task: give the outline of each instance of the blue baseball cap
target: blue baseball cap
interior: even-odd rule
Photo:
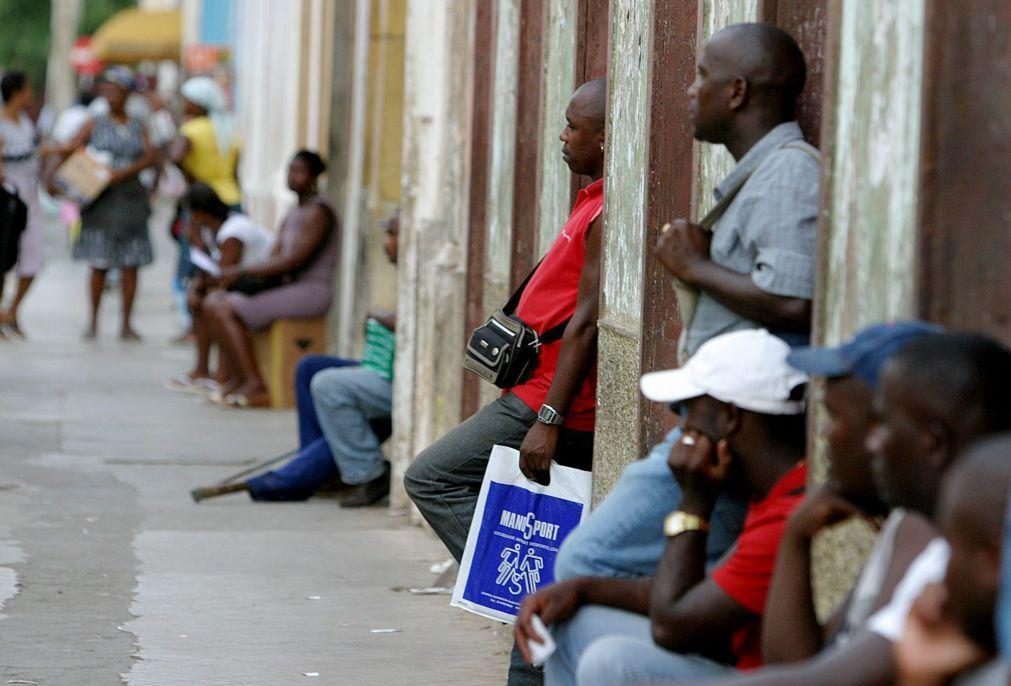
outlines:
[[[795,349],[787,357],[788,364],[811,375],[835,378],[854,375],[864,380],[873,387],[877,386],[878,377],[885,362],[908,343],[922,337],[941,334],[944,330],[939,326],[919,321],[907,321],[874,325],[861,330],[850,340],[836,347],[808,347]]]

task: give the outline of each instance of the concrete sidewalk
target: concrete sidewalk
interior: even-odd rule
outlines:
[[[118,293],[109,293],[98,342],[85,343],[79,338],[86,318],[85,267],[67,260],[65,241],[56,234],[50,242],[50,261],[28,299],[22,317],[29,342],[0,342],[0,610],[0,672],[8,682],[61,686],[273,686],[281,684],[502,684],[508,663],[506,629],[448,606],[448,596],[414,596],[405,589],[434,583],[429,567],[447,556],[439,541],[389,510],[343,511],[330,498],[295,504],[253,504],[243,493],[195,505],[189,500],[189,488],[205,484],[295,446],[295,420],[292,412],[224,410],[162,388],[165,379],[188,368],[192,352],[166,343],[176,333],[167,288],[175,249],[161,236],[157,242],[158,263],[142,272],[136,322],[144,344],[118,342]]]

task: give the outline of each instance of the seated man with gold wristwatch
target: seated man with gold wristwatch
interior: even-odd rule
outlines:
[[[640,384],[646,398],[668,404],[681,418],[682,437],[672,448],[668,463],[683,492],[679,507],[663,522],[667,545],[653,578],[576,577],[552,585],[526,598],[517,621],[517,643],[528,656],[533,614],[547,625],[553,624],[557,650],[546,662],[545,683],[593,686],[700,678],[761,665],[761,620],[780,541],[789,515],[802,499],[806,480],[804,392],[807,377],[786,363],[789,346],[764,330],[743,330],[712,338],[680,369],[646,374]],[[706,546],[710,520],[717,498],[726,491],[750,499],[744,526],[737,543],[711,573],[706,570]]]

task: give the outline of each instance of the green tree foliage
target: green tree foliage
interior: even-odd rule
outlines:
[[[26,72],[37,90],[40,93],[45,78],[46,64],[49,47],[50,4],[44,0],[0,0],[0,67],[5,71],[16,70]]]
[[[0,0],[0,67],[3,71],[16,70],[27,72],[37,91],[41,93],[44,85],[49,45],[50,19],[50,3],[46,0]],[[109,17],[121,9],[136,5],[136,0],[85,0],[79,35],[90,35]]]

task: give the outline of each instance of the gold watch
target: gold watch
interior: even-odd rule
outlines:
[[[701,517],[678,510],[670,513],[664,520],[663,530],[665,537],[674,537],[682,533],[690,531],[709,531],[709,523]]]

